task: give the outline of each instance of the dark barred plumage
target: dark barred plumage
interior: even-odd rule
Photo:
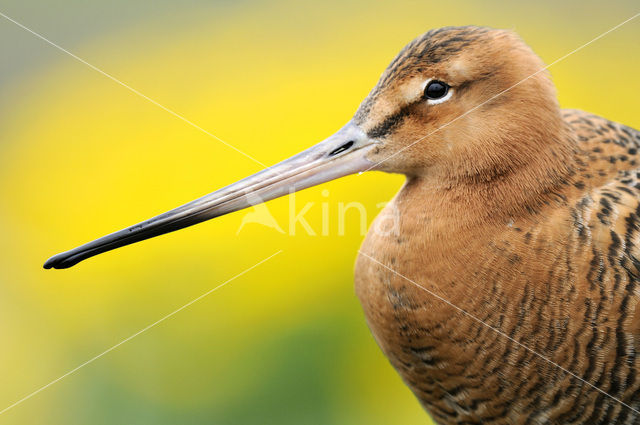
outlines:
[[[640,132],[584,112],[559,109],[546,75],[528,93],[508,93],[481,106],[476,115],[500,109],[506,116],[484,132],[471,125],[467,131],[460,122],[451,125],[446,143],[450,144],[476,137],[485,140],[472,154],[457,154],[440,169],[431,165],[425,172],[407,172],[408,182],[377,221],[398,221],[393,233],[381,235],[370,231],[357,264],[356,287],[370,326],[381,348],[435,421],[443,424],[640,424],[640,185]],[[524,44],[502,31],[467,27],[432,30],[409,44],[390,65],[356,116],[363,123],[400,91],[393,88],[420,75],[447,80],[456,60],[468,65],[486,54],[489,67],[467,72],[471,76],[454,84],[460,102],[475,85],[489,82],[498,92],[534,72],[527,70],[500,87],[499,80],[509,78],[503,56],[494,56],[496,49],[521,55],[520,64],[534,57]],[[420,99],[377,114],[369,126],[372,136],[397,140],[419,113]],[[413,132],[401,143],[413,149],[403,160],[446,144],[433,136],[420,142],[422,152],[410,144],[415,134],[442,134],[438,128]],[[465,156],[475,156],[488,164],[475,170]],[[437,105],[425,110],[426,120],[439,120]],[[467,111],[468,107],[452,114],[453,118]],[[510,117],[508,108],[520,111]]]
[[[437,264],[425,264],[423,251],[413,249],[401,238],[393,239],[392,249],[376,257],[393,269],[402,271],[422,263],[420,277],[404,275],[434,292],[442,293],[442,285],[448,287],[446,299],[517,341],[630,406],[614,400],[542,358],[425,293],[408,280],[391,271],[377,268],[375,272],[379,285],[359,283],[358,292],[365,308],[375,316],[373,330],[389,359],[437,422],[444,424],[612,424],[639,424],[640,392],[640,303],[640,155],[640,132],[584,112],[564,110],[562,115],[570,134],[575,134],[576,172],[562,183],[550,199],[531,215],[492,229],[492,237],[470,235],[444,252],[430,255],[443,260]],[[402,207],[403,193],[396,201],[402,217],[415,214],[411,206]],[[467,280],[436,283],[441,275],[465,276]],[[361,267],[369,269],[372,265],[363,259]],[[413,189],[405,188],[406,196],[411,196]],[[403,220],[397,234],[403,234]]]

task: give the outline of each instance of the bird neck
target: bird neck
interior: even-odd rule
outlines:
[[[409,176],[400,197],[407,195],[413,199],[417,196],[424,201],[420,205],[428,210],[426,215],[446,226],[449,230],[461,227],[471,227],[483,224],[502,224],[518,218],[531,216],[550,203],[565,199],[579,162],[575,141],[563,125],[542,141],[534,137],[502,140],[499,144],[511,148],[502,150],[500,155],[492,155],[502,160],[494,163],[490,158],[478,158],[472,170],[461,161],[426,173]]]

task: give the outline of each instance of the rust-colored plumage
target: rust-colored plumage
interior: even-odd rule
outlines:
[[[356,289],[375,339],[410,388],[439,424],[631,424],[640,422],[640,306],[640,169],[640,132],[584,112],[559,109],[547,74],[539,73],[423,141],[391,157],[387,162],[416,163],[407,173],[407,183],[378,219],[397,223],[389,234],[369,232],[356,267]],[[410,44],[387,70],[359,116],[364,126],[377,105],[393,103],[383,97],[399,98],[394,90],[422,73],[449,82],[458,97],[432,108],[418,101],[387,135],[402,145],[425,134],[424,121],[436,128],[542,68],[540,61],[511,33],[475,28],[451,28],[428,33]],[[436,294],[485,323],[480,323],[432,294]],[[469,74],[458,82],[450,69]],[[429,49],[433,49],[437,61],[430,60]]]
[[[513,32],[475,27],[455,27],[431,31],[411,42],[393,61],[348,125],[323,142],[267,170],[162,215],[51,258],[44,267],[65,268],[91,256],[249,206],[257,199],[266,200],[352,173],[371,169],[405,174],[408,181],[374,224],[365,240],[356,264],[356,290],[377,343],[429,413],[441,424],[640,424],[640,132],[591,114],[559,108],[553,85],[541,61]]]

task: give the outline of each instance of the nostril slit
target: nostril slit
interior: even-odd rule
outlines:
[[[353,146],[355,142],[353,141],[348,141],[348,142],[342,145],[329,153],[329,156],[334,156],[338,154],[347,150]]]

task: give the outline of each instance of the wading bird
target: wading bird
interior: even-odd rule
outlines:
[[[442,424],[640,424],[640,132],[586,112],[559,109],[553,85],[540,59],[513,32],[477,27],[449,27],[430,31],[409,43],[395,58],[349,122],[330,138],[295,156],[261,172],[169,212],[51,258],[44,268],[66,268],[94,255],[250,206],[249,197],[265,201],[346,175],[371,170],[406,174],[406,183],[376,220],[396,220],[392,232],[369,232],[358,255],[355,278],[356,290],[375,340],[433,419]]]

